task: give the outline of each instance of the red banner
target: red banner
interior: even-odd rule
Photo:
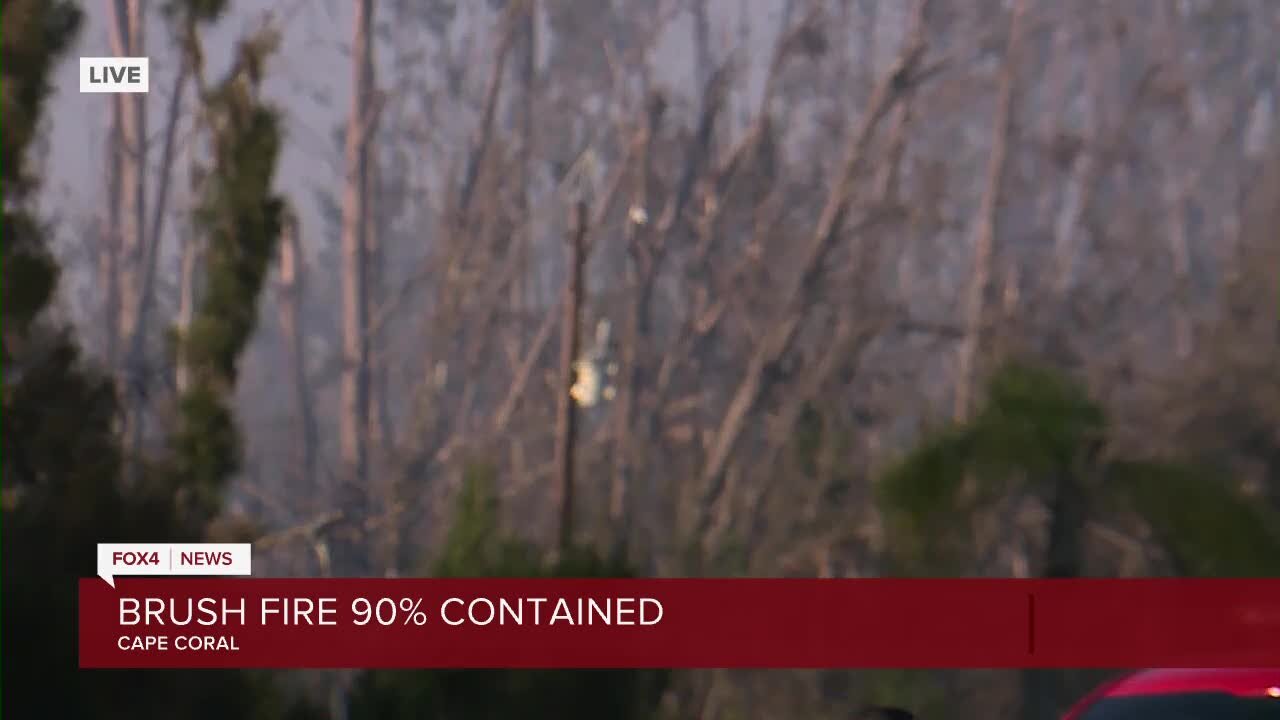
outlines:
[[[487,668],[755,667],[759,668],[1280,667],[1280,580],[842,580],[698,579],[595,580],[482,579],[117,579],[115,589],[99,578],[79,581],[79,665],[86,668]]]

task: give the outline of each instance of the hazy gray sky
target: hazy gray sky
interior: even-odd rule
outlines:
[[[296,203],[305,226],[316,227],[315,187],[335,187],[341,178],[340,158],[331,138],[336,127],[343,121],[347,107],[350,69],[345,50],[351,29],[352,0],[234,0],[230,16],[204,36],[211,78],[225,68],[236,39],[256,25],[268,7],[284,21],[283,46],[270,67],[266,92],[286,113],[287,138],[278,177],[280,188]],[[78,57],[111,55],[106,18],[111,0],[85,0],[86,21],[77,47],[59,68],[51,116],[51,150],[46,197],[46,209],[70,221],[91,217],[101,211],[103,184],[103,138],[108,119],[108,96],[78,93]],[[741,44],[744,18],[750,29],[747,46],[748,97],[738,99],[752,104],[763,77],[764,60],[775,38],[784,0],[710,0],[715,50],[720,53]],[[158,165],[165,112],[176,69],[166,27],[154,16],[148,26],[147,48],[151,63],[149,133],[153,141],[150,162]],[[669,88],[689,88],[693,62],[689,16],[681,14],[670,23],[651,56],[656,80]],[[77,245],[77,224],[67,223],[60,239]],[[474,4],[459,3],[466,10],[483,13],[486,4],[475,0]],[[180,182],[171,196],[171,210],[185,189]],[[679,0],[643,0],[656,2],[684,4]],[[173,244],[166,241],[165,255],[172,254]],[[486,32],[488,20],[482,20],[480,32]],[[473,52],[485,53],[483,45]]]

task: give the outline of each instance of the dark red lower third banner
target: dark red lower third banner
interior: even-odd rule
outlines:
[[[1244,667],[1280,666],[1280,580],[790,580],[732,579],[587,580],[287,579],[119,579],[115,588],[96,578],[79,581],[79,658],[84,668],[509,668],[736,667],[781,668]]]

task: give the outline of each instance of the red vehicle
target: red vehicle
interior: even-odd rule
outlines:
[[[1104,685],[1082,700],[1065,715],[1064,720],[1280,720],[1280,668],[1257,669],[1216,669],[1144,670],[1132,673]]]

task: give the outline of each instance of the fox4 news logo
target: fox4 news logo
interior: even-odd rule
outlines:
[[[149,93],[149,57],[80,57],[80,93]]]

